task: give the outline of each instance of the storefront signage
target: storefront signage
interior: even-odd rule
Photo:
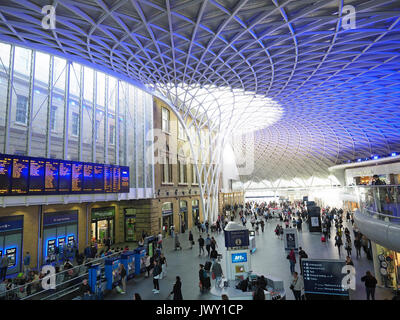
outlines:
[[[115,212],[115,208],[113,207],[110,207],[106,208],[93,208],[92,211],[92,219],[103,219],[110,218],[114,217]]]
[[[8,232],[10,231],[23,229],[23,219],[13,220],[7,220],[3,219],[1,220],[0,221],[0,232]]]
[[[247,262],[247,253],[235,253],[231,255],[232,259],[232,263],[236,263]]]
[[[76,209],[75,211],[61,212],[50,213],[46,213],[44,214],[43,223],[44,226],[60,224],[71,223],[76,223],[78,220],[78,212]]]
[[[173,214],[173,210],[163,210],[162,212],[162,216],[171,215]]]

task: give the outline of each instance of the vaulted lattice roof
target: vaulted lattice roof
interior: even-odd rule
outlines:
[[[328,176],[327,167],[348,159],[400,151],[400,0],[318,0],[218,0],[163,1],[159,0],[116,0],[52,1],[56,7],[56,30],[42,29],[42,8],[49,1],[31,0],[3,0],[0,4],[0,38],[95,64],[100,68],[115,72],[140,82],[170,97],[177,97],[191,108],[205,113],[209,121],[219,121],[215,128],[221,129],[227,122],[235,128],[258,130],[254,134],[254,141],[236,140],[235,150],[254,151],[254,171],[242,180],[289,179],[293,177]],[[346,13],[341,9],[346,5],[353,5],[356,11],[355,29],[344,29],[343,24]],[[265,105],[254,104],[251,98],[243,103],[243,97],[257,94],[258,102],[265,101]],[[223,88],[225,93],[223,99],[218,88]]]

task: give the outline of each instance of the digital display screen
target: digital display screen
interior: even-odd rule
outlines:
[[[66,238],[64,237],[59,237],[58,240],[58,247],[62,247],[65,243]]]
[[[121,179],[120,175],[121,171],[121,168],[117,167],[113,167],[113,192],[120,192],[121,188]]]
[[[50,159],[27,157],[23,156],[0,154],[0,195],[35,195],[58,194],[81,193],[116,193],[129,192],[129,167],[118,166]]]
[[[9,264],[8,262],[8,267],[10,268],[15,266],[16,264],[16,258],[17,248],[15,247],[13,248],[6,249],[6,251],[5,253],[8,258]]]
[[[82,191],[83,177],[83,164],[75,163],[73,163],[72,166],[72,178],[71,191],[74,192],[80,192]]]
[[[27,194],[28,192],[29,167],[29,159],[25,158],[21,158],[19,157],[17,158],[13,158],[11,188],[11,193],[14,194]]]
[[[121,167],[121,188],[120,192],[129,192],[129,167]]]
[[[95,192],[104,190],[104,166],[102,165],[95,165],[93,166],[94,176],[93,174],[94,184],[93,189]]]
[[[47,241],[47,255],[51,255],[52,254],[55,252],[55,244],[56,240],[54,239],[52,239]]]
[[[12,167],[12,158],[7,156],[0,156],[0,194],[7,194],[10,192]]]
[[[59,168],[59,192],[67,192],[67,193],[71,191],[71,176],[72,169],[71,171],[72,164],[68,162],[62,161],[60,161]]]
[[[305,293],[313,294],[332,295],[340,295],[347,296],[349,291],[342,287],[342,281],[346,274],[347,273],[342,273],[342,269],[345,265],[345,261],[339,260],[324,260],[302,259],[304,286]]]
[[[93,168],[94,166],[90,164],[86,164],[84,165],[83,166],[83,191],[88,192],[92,192],[93,190],[93,184],[94,180],[93,176],[94,176]]]
[[[74,236],[68,236],[68,245],[72,245],[74,240]]]
[[[247,253],[235,253],[231,255],[232,259],[232,263],[238,263],[247,262]]]
[[[111,189],[113,189],[112,168],[111,166],[104,165],[104,190],[106,193],[114,191]]]
[[[29,193],[43,193],[45,188],[45,161],[43,160],[37,160],[31,159],[30,162],[29,179],[30,177],[29,184]]]
[[[45,163],[45,191],[51,193],[56,192],[58,191],[59,171],[59,161],[55,161],[47,160]]]

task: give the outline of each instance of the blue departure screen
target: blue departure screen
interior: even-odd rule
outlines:
[[[69,162],[64,161],[60,161],[59,168],[59,192],[68,193],[71,191],[71,180],[72,164]]]
[[[46,160],[45,165],[45,192],[47,193],[51,193],[58,192],[59,178],[59,166],[60,162],[58,161],[50,160]]]
[[[17,157],[19,158],[13,158],[12,172],[11,193],[20,195],[21,194],[27,194],[29,189],[28,183],[29,179],[29,159],[27,158]]]
[[[10,192],[11,179],[12,167],[12,158],[9,156],[4,155],[0,156],[0,195],[7,194]]]
[[[29,184],[29,192],[30,194],[39,193],[43,193],[45,188],[45,160],[43,159],[31,159],[30,162],[29,179],[30,177]]]
[[[124,193],[129,192],[129,167],[91,163],[40,158],[36,158],[14,155],[0,154],[0,195],[35,195],[81,193]]]

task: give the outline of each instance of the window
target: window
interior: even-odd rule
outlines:
[[[192,170],[191,169],[192,173],[192,184],[198,184],[197,179],[196,171],[195,168],[195,164],[191,164]]]
[[[51,106],[50,115],[50,128],[53,132],[55,130],[56,126],[55,127],[56,123],[56,119],[57,107],[55,106]]]
[[[184,154],[180,154],[179,156],[178,154],[178,163],[179,183],[184,184],[182,183],[187,183],[187,165],[185,159]]]
[[[114,133],[115,127],[114,125],[110,125],[109,130],[109,144],[114,144],[114,140],[115,136]]]
[[[178,138],[184,140],[186,140],[186,135],[183,127],[181,123],[178,120]]]
[[[28,98],[24,96],[20,95],[17,95],[17,99],[16,116],[16,122],[23,124],[27,124],[27,118],[28,102]]]
[[[163,177],[162,182],[165,183],[172,183],[172,165],[170,162],[169,148],[167,144],[166,148],[166,152],[165,150],[164,157],[162,167],[162,173]]]
[[[72,135],[76,136],[78,135],[79,125],[79,114],[74,112],[72,114]]]
[[[166,132],[169,132],[169,121],[170,119],[169,110],[165,108],[162,108],[162,130]]]

